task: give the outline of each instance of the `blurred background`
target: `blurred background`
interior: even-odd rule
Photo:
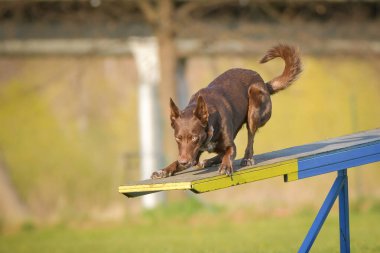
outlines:
[[[295,252],[336,176],[326,175],[285,184],[278,178],[199,195],[181,192],[174,192],[149,199],[128,199],[118,193],[118,186],[127,182],[148,178],[152,170],[160,168],[177,158],[177,150],[169,121],[169,97],[173,98],[181,108],[185,107],[190,96],[227,69],[237,67],[256,70],[268,81],[283,71],[283,60],[275,60],[263,65],[257,64],[268,48],[280,42],[295,45],[300,49],[305,70],[299,80],[289,89],[273,97],[273,113],[270,121],[255,137],[255,153],[262,153],[380,127],[380,1],[324,1],[196,0],[128,1],[84,0],[15,1],[0,0],[0,252],[121,252],[179,252]],[[380,190],[380,163],[349,170],[353,252],[380,252]],[[339,252],[336,207],[317,241],[315,252]],[[243,157],[247,134],[243,130],[236,140],[238,157]]]

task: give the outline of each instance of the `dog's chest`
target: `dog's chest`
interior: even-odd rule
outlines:
[[[202,151],[213,152],[215,149],[217,145],[217,142],[213,141],[211,141],[213,137],[214,133],[214,129],[212,125],[211,124],[208,128],[207,134],[208,136],[206,142],[201,146],[200,150]]]
[[[217,142],[208,142],[208,143],[201,147],[201,151],[213,152],[215,149],[217,145]]]

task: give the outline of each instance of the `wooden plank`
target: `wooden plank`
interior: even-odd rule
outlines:
[[[240,160],[233,161],[235,172],[232,178],[222,175],[218,175],[217,171],[218,166],[201,169],[193,168],[183,171],[174,176],[162,179],[137,181],[119,187],[119,191],[129,197],[133,197],[158,191],[167,190],[191,190],[196,193],[200,193],[220,189],[245,183],[252,182],[278,176],[284,176],[286,182],[301,179],[305,177],[312,176],[337,170],[351,166],[357,166],[363,164],[380,160],[379,152],[380,154],[380,129],[376,129],[318,142],[271,152],[254,156],[256,164],[252,166],[243,167],[239,166]]]

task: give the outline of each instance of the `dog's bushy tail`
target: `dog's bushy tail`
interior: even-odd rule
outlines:
[[[266,84],[271,95],[290,86],[299,76],[302,71],[302,64],[299,55],[298,50],[295,48],[284,44],[280,44],[268,50],[266,54],[260,61],[260,63],[265,63],[275,58],[280,57],[285,61],[285,67],[283,73],[279,76],[266,83]]]

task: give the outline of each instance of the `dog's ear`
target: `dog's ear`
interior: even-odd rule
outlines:
[[[209,116],[207,107],[206,103],[204,99],[201,95],[199,95],[197,100],[197,104],[196,108],[193,113],[201,122],[203,125],[207,125],[208,119]]]
[[[180,113],[178,108],[172,99],[170,97],[170,108],[171,110],[170,115],[171,125],[173,128],[175,120],[179,117]]]

